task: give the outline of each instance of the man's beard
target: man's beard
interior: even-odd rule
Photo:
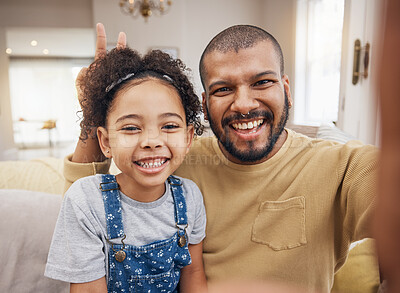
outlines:
[[[289,116],[289,107],[288,97],[285,91],[285,103],[279,123],[276,127],[273,126],[274,116],[271,111],[253,111],[245,117],[249,119],[254,118],[262,118],[265,123],[270,123],[270,132],[263,148],[255,150],[253,141],[246,142],[248,146],[248,150],[242,151],[235,146],[235,142],[226,137],[223,132],[216,126],[217,124],[213,119],[207,107],[206,110],[210,125],[213,132],[226,151],[234,157],[242,162],[255,162],[264,159],[270,154],[283,131]],[[223,119],[221,123],[223,129],[227,129],[229,127],[229,122],[233,120],[239,120],[241,117],[239,113],[238,115],[232,116],[227,119]]]

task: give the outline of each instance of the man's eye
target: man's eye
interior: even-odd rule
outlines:
[[[231,89],[227,87],[223,87],[219,88],[213,91],[212,94],[218,94],[218,93],[222,94],[226,94],[226,93],[231,91]]]
[[[264,79],[266,80],[261,80],[256,82],[254,85],[254,86],[267,85],[274,83],[272,82],[274,81],[270,80]]]

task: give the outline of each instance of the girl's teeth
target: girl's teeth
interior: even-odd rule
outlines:
[[[165,159],[164,161],[154,162],[148,162],[150,163],[138,161],[138,165],[144,168],[154,168],[162,166],[165,162]]]

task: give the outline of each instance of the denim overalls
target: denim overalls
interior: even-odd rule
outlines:
[[[186,202],[183,193],[181,181],[177,178],[170,176],[168,180],[175,206],[175,219],[177,231],[171,238],[157,241],[143,246],[136,246],[124,244],[125,235],[123,225],[119,188],[114,175],[102,175],[102,182],[100,185],[103,197],[106,215],[107,229],[109,247],[108,252],[108,278],[107,282],[108,292],[177,292],[177,285],[179,281],[180,273],[180,269],[191,263],[191,259],[188,248],[186,229],[187,225]],[[123,238],[120,240],[112,240],[116,238]]]

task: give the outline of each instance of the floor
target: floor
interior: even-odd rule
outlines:
[[[18,148],[15,160],[28,160],[36,158],[46,157],[50,157],[63,158],[74,151],[76,143],[74,141],[69,143],[57,143],[51,147],[47,146],[40,146],[28,148],[29,147]]]

